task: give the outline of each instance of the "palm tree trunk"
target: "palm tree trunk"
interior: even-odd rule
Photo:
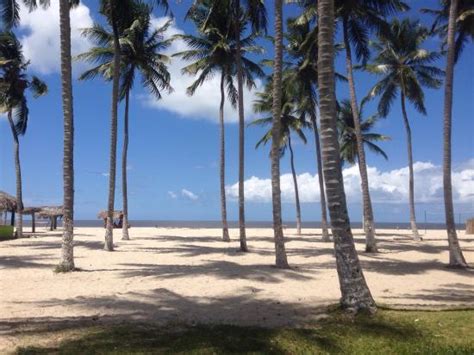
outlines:
[[[328,231],[327,214],[326,199],[324,185],[324,181],[322,164],[321,157],[321,151],[319,134],[315,115],[313,111],[311,119],[314,132],[316,152],[316,156],[318,173],[318,177],[320,193],[321,215],[322,238],[323,242],[329,242],[330,240]]]
[[[414,240],[418,241],[422,240],[421,239],[418,232],[416,221],[415,207],[414,196],[414,179],[413,162],[412,143],[411,130],[406,110],[405,100],[405,96],[403,92],[401,94],[401,102],[404,124],[406,132],[407,138],[408,163],[409,165],[409,198],[410,218],[410,222]]]
[[[346,56],[346,69],[348,74],[348,78],[350,95],[350,102],[353,116],[356,140],[358,160],[358,163],[361,181],[361,187],[363,200],[364,222],[363,224],[366,237],[366,252],[375,253],[377,250],[375,235],[374,220],[369,188],[369,183],[366,163],[366,159],[360,121],[359,109],[356,94],[353,72],[352,56],[346,18],[343,22],[343,33]]]
[[[123,205],[123,215],[122,236],[122,240],[130,240],[128,228],[128,197],[127,174],[127,161],[129,138],[129,91],[127,91],[125,98],[124,126],[124,136],[122,156],[122,183]]]
[[[244,96],[243,89],[243,76],[241,58],[240,24],[240,21],[236,20],[235,22],[236,42],[236,63],[237,71],[238,93],[238,104],[239,126],[239,181],[238,190],[239,194],[238,198],[239,216],[240,251],[248,252],[245,223],[245,208],[244,185],[245,140]],[[239,19],[240,5],[240,1],[236,0],[235,5],[236,19]]]
[[[448,31],[448,46],[446,72],[445,87],[444,110],[443,149],[443,177],[444,195],[446,222],[449,250],[449,265],[453,267],[462,267],[464,268],[468,266],[461,250],[458,240],[455,224],[452,192],[451,171],[451,145],[452,113],[453,89],[454,74],[455,54],[455,26],[457,14],[458,0],[451,0],[449,16]]]
[[[322,157],[327,197],[335,248],[336,263],[341,292],[341,307],[355,312],[362,310],[376,311],[376,306],[365,280],[355,247],[348,216],[340,158],[340,151],[337,136],[334,58],[334,0],[318,0],[319,25],[318,42],[319,47],[318,66],[318,81],[320,98]]]
[[[288,144],[290,152],[290,161],[295,193],[296,215],[297,235],[301,235],[301,211],[298,186],[296,171],[294,161],[294,154],[291,142],[291,134],[289,134],[288,137]]]
[[[220,90],[221,98],[219,112],[220,136],[220,181],[221,213],[223,233],[223,241],[229,242],[230,240],[228,228],[227,215],[226,203],[225,184],[225,138],[224,115],[224,105],[225,101],[224,82],[224,73],[222,73],[221,76]]]
[[[273,225],[277,268],[289,268],[285,247],[281,211],[280,169],[280,145],[281,123],[282,76],[282,56],[283,46],[282,42],[283,38],[282,7],[282,0],[275,0],[275,22],[274,26],[275,30],[275,56],[273,72],[273,102],[272,106],[273,116],[272,135],[271,158],[272,201],[273,215]]]
[[[113,4],[111,11],[114,42],[114,56],[113,63],[114,67],[113,72],[112,103],[111,115],[110,140],[110,154],[109,181],[108,202],[107,217],[105,241],[104,249],[108,251],[114,251],[113,238],[113,218],[115,197],[116,163],[117,137],[117,126],[118,104],[119,90],[120,68],[120,51],[119,34],[114,13]]]
[[[61,254],[61,260],[58,269],[64,272],[72,271],[75,269],[74,260],[74,246],[73,242],[74,234],[74,167],[73,163],[74,143],[73,99],[72,84],[71,34],[70,15],[70,7],[69,0],[60,0],[60,29],[61,63],[62,100],[64,123],[63,174],[63,230]]]
[[[23,218],[22,214],[23,210],[22,193],[22,179],[21,174],[20,153],[20,149],[18,136],[12,116],[12,112],[11,109],[8,113],[8,119],[12,133],[13,138],[14,142],[14,155],[16,178],[16,200],[17,208],[16,229],[16,235],[19,239],[23,237]]]

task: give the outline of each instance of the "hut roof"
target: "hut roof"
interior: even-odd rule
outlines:
[[[45,207],[42,207],[38,213],[40,218],[58,217],[62,217],[63,215],[63,206],[49,206]]]
[[[118,219],[122,217],[123,215],[123,211],[119,210],[117,210],[113,212],[113,217],[114,219]],[[99,212],[97,216],[98,219],[106,219],[107,217],[107,211],[105,210],[103,210]]]
[[[23,210],[22,214],[27,215],[31,215],[31,214],[40,212],[42,209],[42,207],[25,207]]]
[[[0,192],[0,211],[6,211],[11,212],[16,210],[17,206],[15,197],[5,192],[1,191]]]

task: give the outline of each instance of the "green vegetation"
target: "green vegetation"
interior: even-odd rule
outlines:
[[[312,327],[296,329],[269,329],[250,327],[224,326],[198,326],[179,330],[147,325],[96,326],[76,329],[73,337],[63,336],[56,334],[55,339],[63,339],[57,346],[44,347],[31,346],[18,349],[18,354],[26,354],[57,353],[62,354],[100,354],[187,353],[195,354],[242,353],[307,354],[312,353],[391,354],[472,354],[474,350],[474,314],[474,310],[432,312],[424,311],[398,311],[380,310],[375,316],[361,315],[354,318],[339,312],[334,312],[326,319],[322,320]],[[42,332],[41,337],[49,336]]]
[[[11,226],[0,226],[0,240],[5,240],[12,239],[14,235],[14,228]]]

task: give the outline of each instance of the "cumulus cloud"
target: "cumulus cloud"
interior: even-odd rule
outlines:
[[[25,57],[31,61],[31,68],[41,73],[46,74],[54,73],[60,71],[60,49],[59,26],[59,1],[52,1],[48,9],[39,8],[31,13],[25,6],[21,4],[20,15],[20,29],[23,33],[20,37],[23,47]],[[72,54],[76,55],[87,50],[90,46],[88,40],[81,36],[80,30],[84,28],[91,27],[93,23],[89,8],[82,4],[71,10],[71,36]]]
[[[374,203],[405,203],[408,198],[408,167],[383,172],[374,167],[368,167],[371,196]],[[443,194],[442,167],[428,162],[416,162],[414,166],[415,180],[415,198],[417,202],[442,202]],[[458,167],[452,172],[453,193],[455,201],[461,203],[474,202],[474,159]],[[245,196],[248,201],[257,202],[271,202],[271,180],[253,176],[245,182]],[[302,173],[297,177],[301,203],[313,202],[318,202],[320,198],[318,176],[307,173]],[[343,169],[345,190],[348,203],[361,202],[360,179],[358,165]],[[282,174],[280,183],[283,203],[294,202],[294,188],[291,174]],[[227,194],[232,198],[238,198],[238,183],[226,187]]]
[[[181,192],[182,197],[183,197],[190,200],[194,201],[198,200],[198,196],[194,193],[193,192],[186,189],[182,189]]]
[[[191,97],[186,94],[186,88],[191,85],[195,77],[181,74],[181,69],[188,64],[179,58],[173,57],[170,62],[169,69],[171,76],[171,84],[174,89],[172,93],[168,94],[164,93],[161,100],[157,100],[149,94],[144,97],[146,105],[175,113],[184,118],[199,120],[206,120],[214,122],[218,122],[218,113],[220,98],[220,81],[218,75],[207,81]],[[188,49],[187,45],[181,40],[176,40],[165,53],[170,56],[175,53],[183,51]],[[225,107],[225,118],[226,122],[237,122],[238,118],[237,113],[227,101]],[[262,85],[262,81],[256,81],[257,89],[253,89],[249,91],[245,89],[244,96],[246,102],[249,103],[253,101],[255,97],[255,93]],[[174,24],[168,28],[166,35],[167,39],[176,34],[183,34],[183,31]],[[155,28],[163,25],[170,18],[164,17],[152,19],[153,25]],[[245,114],[248,119],[251,114],[251,104],[245,105]]]

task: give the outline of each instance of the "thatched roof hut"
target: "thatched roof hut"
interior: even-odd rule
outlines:
[[[38,214],[40,218],[62,218],[64,213],[63,210],[63,206],[47,206],[45,207],[41,207],[39,212]]]
[[[114,228],[122,228],[123,222],[123,211],[117,210],[118,211],[113,211],[113,217],[112,215],[113,220],[117,220],[116,222],[114,221],[113,224]],[[104,210],[99,212],[97,217],[98,219],[102,219],[104,222],[104,228],[106,228],[107,224],[107,216],[108,212]]]
[[[117,210],[113,212],[113,219],[122,219],[123,217],[123,211],[119,210]],[[101,211],[100,211],[97,216],[98,219],[106,219],[107,217],[108,212],[105,210]]]
[[[41,207],[25,207],[23,210],[22,214],[25,215],[31,215],[35,214],[39,212],[44,208]]]
[[[16,211],[17,206],[15,197],[5,192],[1,191],[0,192],[0,211],[3,212],[12,212]]]
[[[42,207],[38,214],[39,217],[45,219],[49,219],[50,221],[50,230],[52,231],[57,229],[57,224],[58,218],[60,219],[64,216],[63,206],[49,206],[47,207]]]

